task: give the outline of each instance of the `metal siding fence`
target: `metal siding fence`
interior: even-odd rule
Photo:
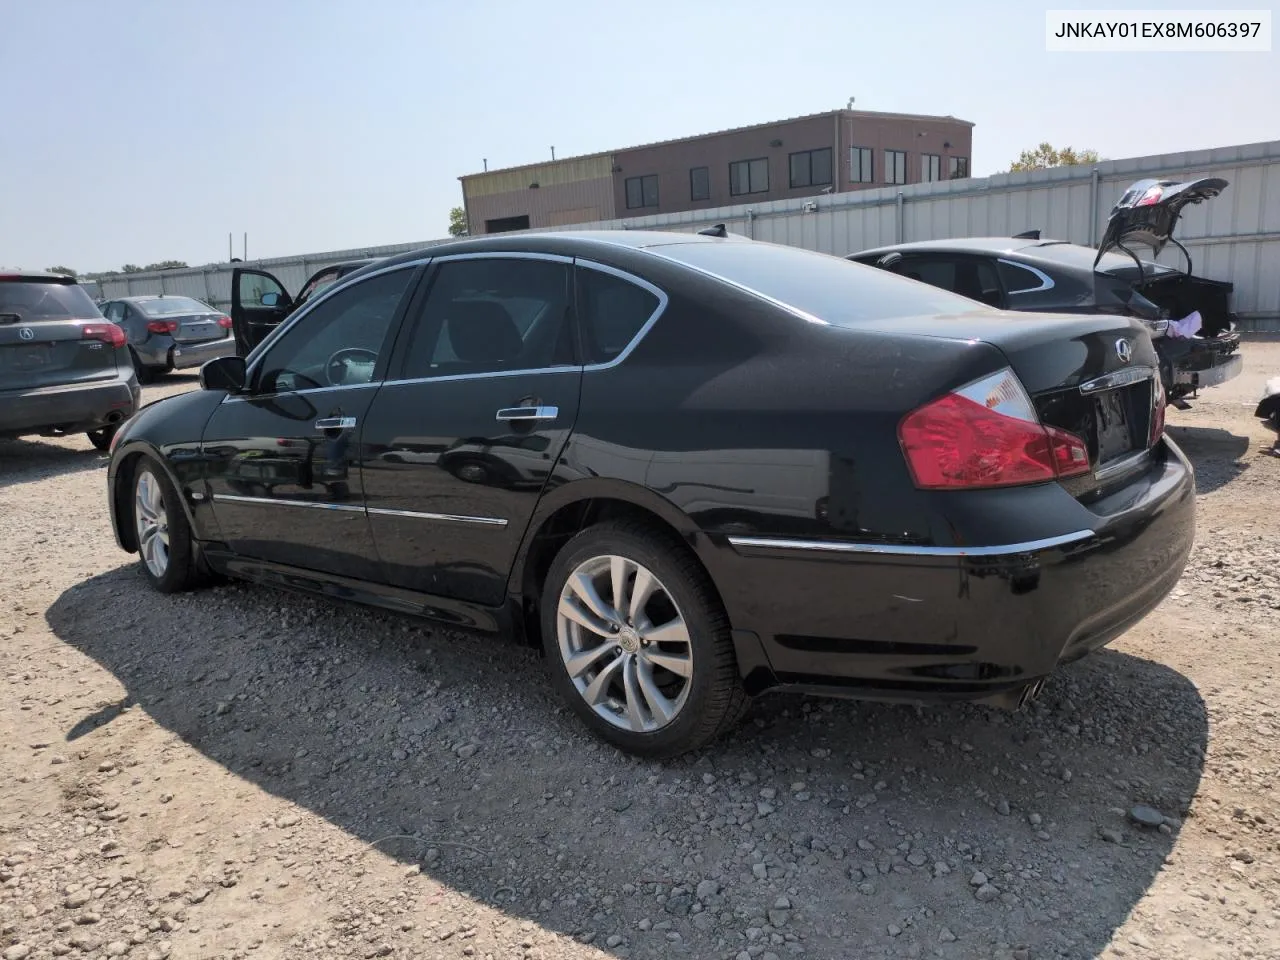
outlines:
[[[690,233],[712,224],[725,223],[728,230],[760,240],[781,243],[841,256],[896,242],[971,236],[1007,236],[1039,228],[1043,237],[1095,246],[1113,205],[1130,183],[1148,177],[1178,179],[1211,175],[1225,177],[1231,184],[1219,198],[1185,209],[1176,234],[1192,255],[1196,274],[1235,283],[1233,303],[1245,330],[1280,330],[1280,141],[1208,150],[1102,162],[1093,167],[1068,167],[1036,172],[878,188],[854,192],[548,228],[557,231],[580,229],[655,229]],[[105,297],[158,292],[188,293],[225,308],[229,305],[231,263],[197,268],[105,278],[99,283]],[[384,256],[448,241],[436,241],[288,257],[243,264],[274,273],[293,293],[323,264],[366,256]],[[1171,245],[1159,258],[1164,263],[1179,264],[1182,253]]]

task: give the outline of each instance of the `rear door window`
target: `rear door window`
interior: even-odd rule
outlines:
[[[80,285],[72,283],[66,284],[21,279],[11,280],[0,280],[0,316],[7,316],[8,322],[27,323],[76,319],[93,319],[101,317],[99,309]]]

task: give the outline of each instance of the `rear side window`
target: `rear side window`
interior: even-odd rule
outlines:
[[[759,241],[742,242],[703,242],[674,244],[653,248],[654,252],[705,271],[833,324],[844,325],[889,318],[944,314],[961,314],[989,309],[982,304],[927,285],[909,283],[891,272],[854,263],[838,257]]]
[[[999,261],[998,267],[1007,292],[1013,294],[1031,291],[1041,288],[1044,284],[1040,277],[1035,272],[1006,261]]]
[[[6,315],[9,322],[29,322],[76,319],[94,319],[102,316],[98,308],[79,284],[66,284],[17,279],[13,280],[0,280],[0,316]],[[18,321],[11,320],[16,314]]]
[[[585,362],[589,364],[611,362],[622,353],[658,309],[661,300],[652,292],[618,276],[580,265],[576,272],[578,307],[584,339]]]

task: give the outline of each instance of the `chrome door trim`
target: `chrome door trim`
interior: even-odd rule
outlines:
[[[783,550],[803,552],[825,552],[925,557],[994,557],[1038,552],[1079,542],[1095,536],[1092,531],[1082,530],[1064,535],[1019,543],[985,546],[961,547],[938,547],[841,541],[805,540],[773,537],[729,536],[727,541],[736,548]]]
[[[506,527],[508,523],[507,519],[487,517],[445,514],[372,507],[368,507],[367,512],[371,515],[449,522],[498,527]]]
[[[214,494],[212,498],[215,502],[231,502],[261,505],[294,507],[327,510],[341,512],[366,513],[366,508],[362,505],[307,501],[283,498],[256,497],[239,495],[223,494]]]

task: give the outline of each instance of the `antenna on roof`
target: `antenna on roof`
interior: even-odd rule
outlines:
[[[713,226],[697,231],[698,235],[703,235],[721,238],[726,238],[728,235],[725,223],[720,223]]]
[[[1034,230],[1030,230],[1014,235],[1013,239],[1019,239],[1040,240],[1041,231],[1035,228]]]

